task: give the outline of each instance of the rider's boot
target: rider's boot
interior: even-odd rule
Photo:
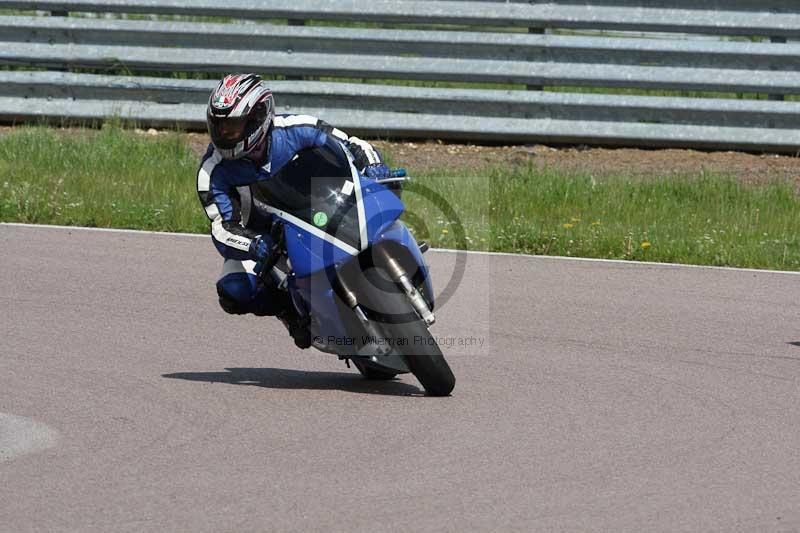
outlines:
[[[275,316],[284,323],[298,348],[304,349],[311,346],[311,337],[309,329],[310,320],[306,317],[300,316],[291,300],[290,296],[284,291],[280,291],[273,288],[266,287],[261,295],[254,300],[255,306],[263,306],[264,315]],[[259,314],[256,310],[255,314]]]
[[[254,314],[261,314],[271,316],[275,316],[284,323],[298,348],[304,349],[310,347],[312,343],[309,328],[310,320],[306,317],[300,316],[291,300],[290,296],[284,291],[272,290],[266,289],[262,295],[254,300],[254,306],[258,308],[259,306],[263,309],[255,309]]]
[[[247,306],[247,312],[261,317],[270,316],[279,316],[290,304],[288,297],[281,297],[286,295],[279,293],[275,290],[275,294],[261,294],[252,300]]]
[[[301,349],[309,348],[312,344],[311,334],[309,329],[310,321],[309,317],[301,317],[295,310],[293,305],[291,305],[277,316],[286,326],[293,339],[296,346]]]

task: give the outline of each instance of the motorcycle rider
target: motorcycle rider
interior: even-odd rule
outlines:
[[[377,150],[365,141],[347,135],[321,120],[307,115],[275,115],[275,99],[264,81],[255,74],[231,74],[224,77],[210,96],[207,109],[207,124],[211,142],[201,164],[197,178],[197,190],[202,205],[210,220],[213,243],[224,259],[221,275],[216,284],[220,305],[225,312],[232,314],[252,313],[258,316],[277,316],[286,323],[297,346],[304,348],[311,344],[307,326],[297,314],[286,293],[270,287],[259,286],[254,269],[256,264],[267,259],[272,242],[269,235],[261,235],[246,226],[250,206],[249,185],[261,180],[267,180],[279,171],[301,150],[324,145],[328,135],[343,143],[353,155],[356,166],[366,177],[375,179],[388,177],[390,172]]]

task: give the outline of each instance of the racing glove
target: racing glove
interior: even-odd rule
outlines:
[[[259,263],[263,262],[269,255],[270,251],[270,247],[266,239],[261,236],[258,236],[251,241],[248,253],[250,259]]]

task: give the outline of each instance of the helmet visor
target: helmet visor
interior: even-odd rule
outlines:
[[[248,120],[248,116],[236,117],[217,117],[209,114],[207,120],[209,133],[213,144],[217,147],[223,149],[232,149],[245,138]]]

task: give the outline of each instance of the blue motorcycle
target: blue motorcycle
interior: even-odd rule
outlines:
[[[359,175],[348,149],[333,139],[324,146],[303,151],[273,177],[250,187],[254,212],[248,214],[248,225],[269,231],[273,241],[270,257],[257,267],[260,281],[289,294],[290,300],[309,328],[313,347],[353,364],[367,379],[391,379],[402,373],[412,372],[430,396],[448,396],[454,388],[455,377],[429,329],[434,322],[434,295],[428,268],[422,257],[427,245],[420,246],[399,218],[405,209],[399,195],[405,171],[394,171],[392,178],[371,181]]]

